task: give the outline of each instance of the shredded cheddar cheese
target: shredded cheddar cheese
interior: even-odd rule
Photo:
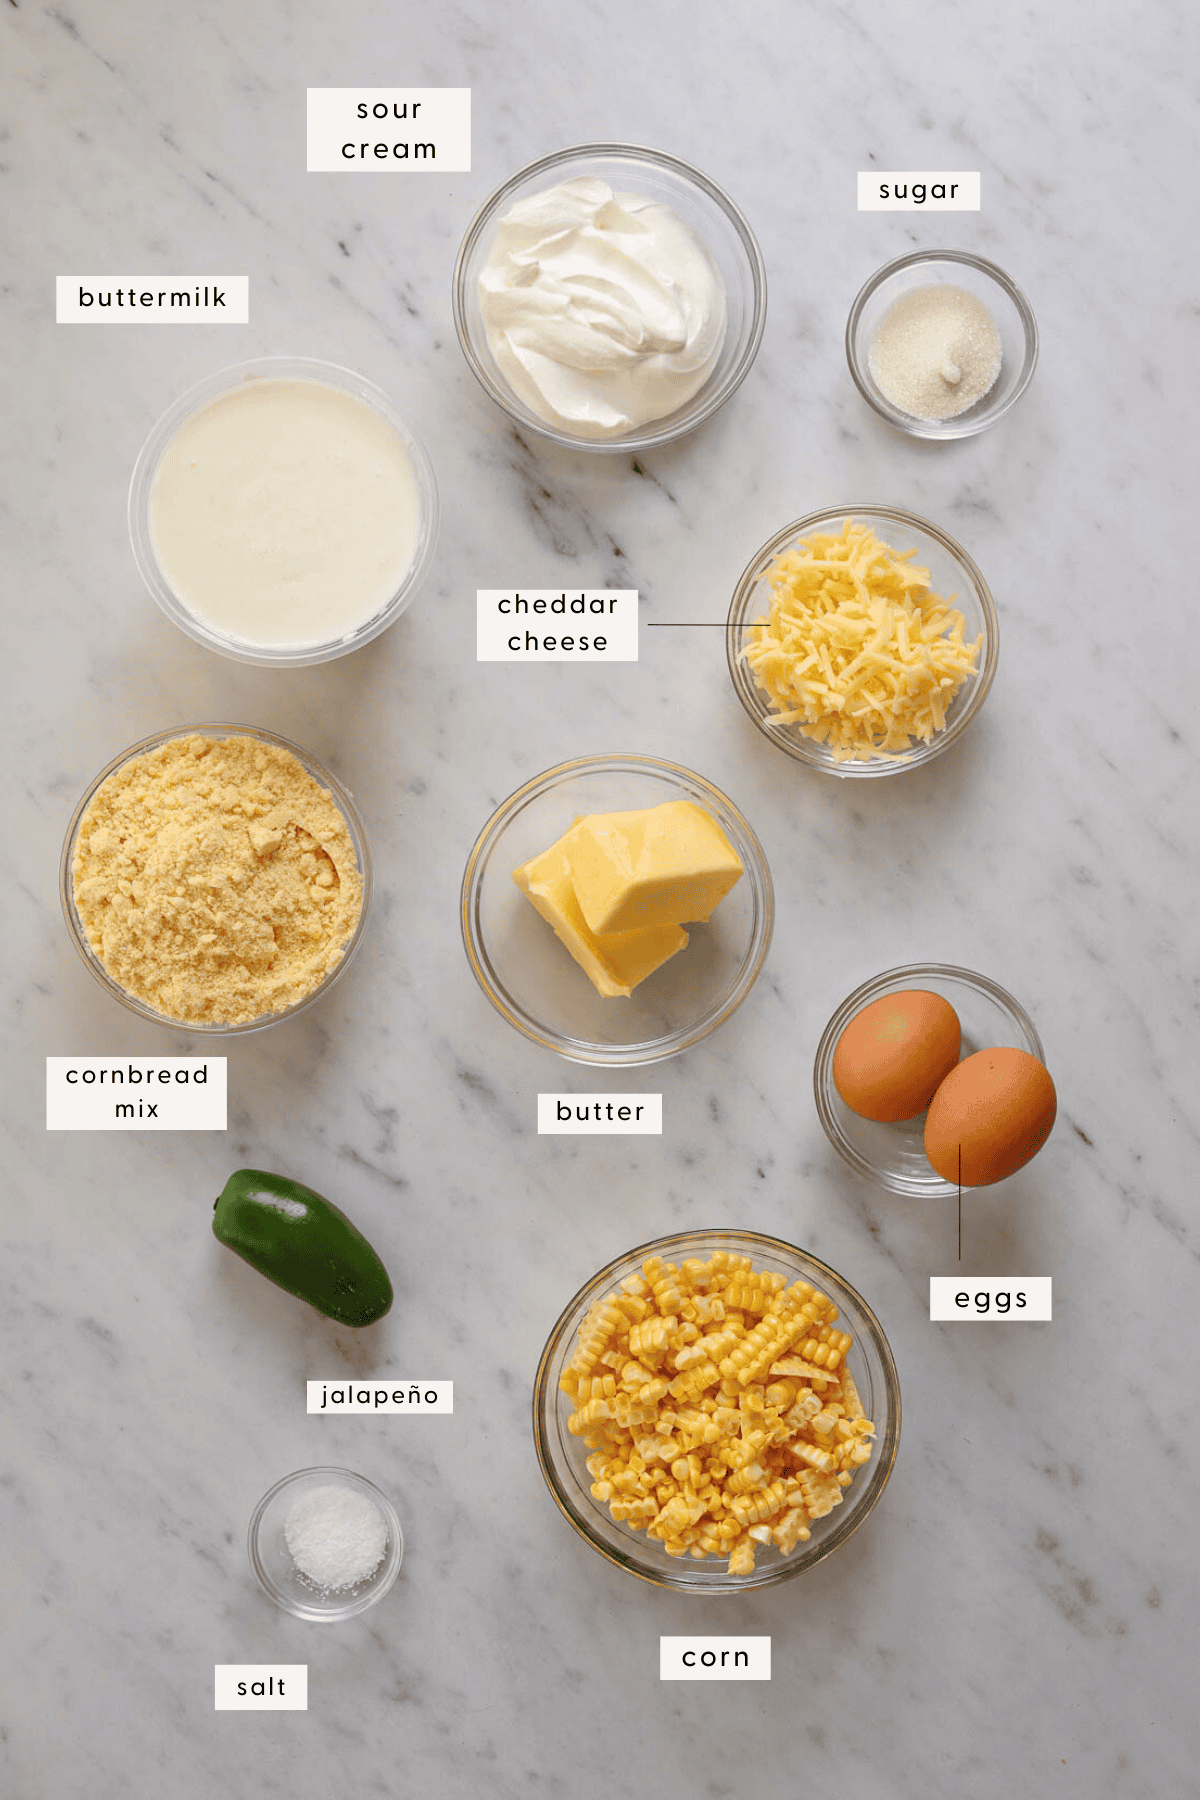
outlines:
[[[983,637],[964,643],[964,615],[929,589],[930,571],[913,565],[914,550],[901,554],[879,539],[871,527],[846,518],[839,537],[817,532],[780,555],[764,575],[772,590],[770,616],[756,620],[741,653],[773,710],[767,724],[797,726],[802,735],[828,746],[836,762],[903,756],[914,741],[927,742],[945,726],[947,708],[964,683],[976,677]]]
[[[691,1258],[678,1267],[654,1257],[588,1310],[560,1386],[573,1402],[567,1428],[587,1445],[592,1494],[618,1521],[659,1540],[670,1556],[726,1556],[729,1574],[751,1574],[758,1546],[772,1546],[785,1556],[811,1537],[809,1525],[839,1505],[856,1469],[869,1461],[874,1432],[844,1361],[853,1339],[834,1328],[838,1309],[810,1284],[752,1268],[751,1259],[717,1251],[707,1263]]]

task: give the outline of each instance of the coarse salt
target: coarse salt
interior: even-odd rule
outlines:
[[[387,1541],[387,1525],[377,1506],[365,1495],[347,1487],[328,1485],[306,1491],[291,1507],[284,1525],[284,1538],[298,1572],[315,1585],[328,1591],[351,1588],[371,1575],[384,1557]]]

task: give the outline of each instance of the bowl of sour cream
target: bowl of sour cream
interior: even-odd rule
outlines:
[[[408,607],[427,573],[437,541],[438,499],[432,464],[418,439],[384,391],[351,370],[313,359],[275,356],[223,369],[184,393],[154,426],[135,465],[129,493],[129,527],[134,558],[150,592],[168,617],[193,639],[229,657],[266,666],[314,664],[340,656],[377,637]]]
[[[543,158],[512,176],[480,209],[464,236],[454,271],[453,308],[461,348],[480,384],[516,423],[566,446],[612,453],[645,449],[675,440],[711,417],[735,392],[754,362],[766,320],[766,277],[761,251],[741,211],[708,176],[664,153],[629,144],[580,145]]]

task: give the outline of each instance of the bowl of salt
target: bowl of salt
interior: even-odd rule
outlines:
[[[331,1623],[354,1617],[376,1604],[395,1583],[403,1556],[403,1538],[399,1518],[387,1497],[369,1480],[341,1467],[323,1466],[297,1471],[274,1484],[258,1503],[250,1522],[248,1538],[249,1559],[262,1590],[274,1604],[300,1618]]]

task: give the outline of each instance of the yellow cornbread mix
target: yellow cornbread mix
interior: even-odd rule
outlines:
[[[750,1258],[720,1251],[707,1262],[692,1258],[677,1266],[654,1256],[588,1309],[559,1388],[573,1401],[568,1430],[585,1442],[592,1497],[607,1505],[614,1520],[659,1539],[670,1556],[724,1556],[731,1575],[752,1574],[758,1545],[770,1545],[786,1556],[811,1536],[810,1525],[839,1505],[856,1469],[869,1462],[875,1426],[867,1418],[845,1360],[853,1338],[835,1328],[837,1308],[809,1283],[754,1269]]]
[[[561,840],[513,872],[513,880],[555,932],[556,936],[604,997],[628,997],[636,985],[688,944],[688,935],[678,924],[616,933],[601,937],[591,931],[580,909]]]
[[[652,808],[587,816],[579,820],[561,841],[580,908],[590,929],[597,934],[705,920],[743,874],[743,866],[718,823],[692,801],[672,801]]]
[[[927,742],[945,726],[947,709],[962,685],[977,676],[982,637],[965,644],[963,614],[929,589],[930,571],[912,565],[913,550],[902,555],[880,540],[870,526],[847,518],[839,536],[816,532],[782,553],[763,576],[772,590],[770,614],[750,625],[742,656],[772,708],[767,725],[796,725],[802,735],[827,746],[836,762],[898,757],[908,751],[913,740]]]
[[[80,821],[72,864],[73,900],[89,944],[114,982],[143,1003],[179,1022],[236,1025],[290,1008],[319,988],[340,961],[362,913],[362,882],[349,825],[332,796],[286,748],[249,735],[214,739],[199,734],[174,738],[121,764],[96,790]]]

